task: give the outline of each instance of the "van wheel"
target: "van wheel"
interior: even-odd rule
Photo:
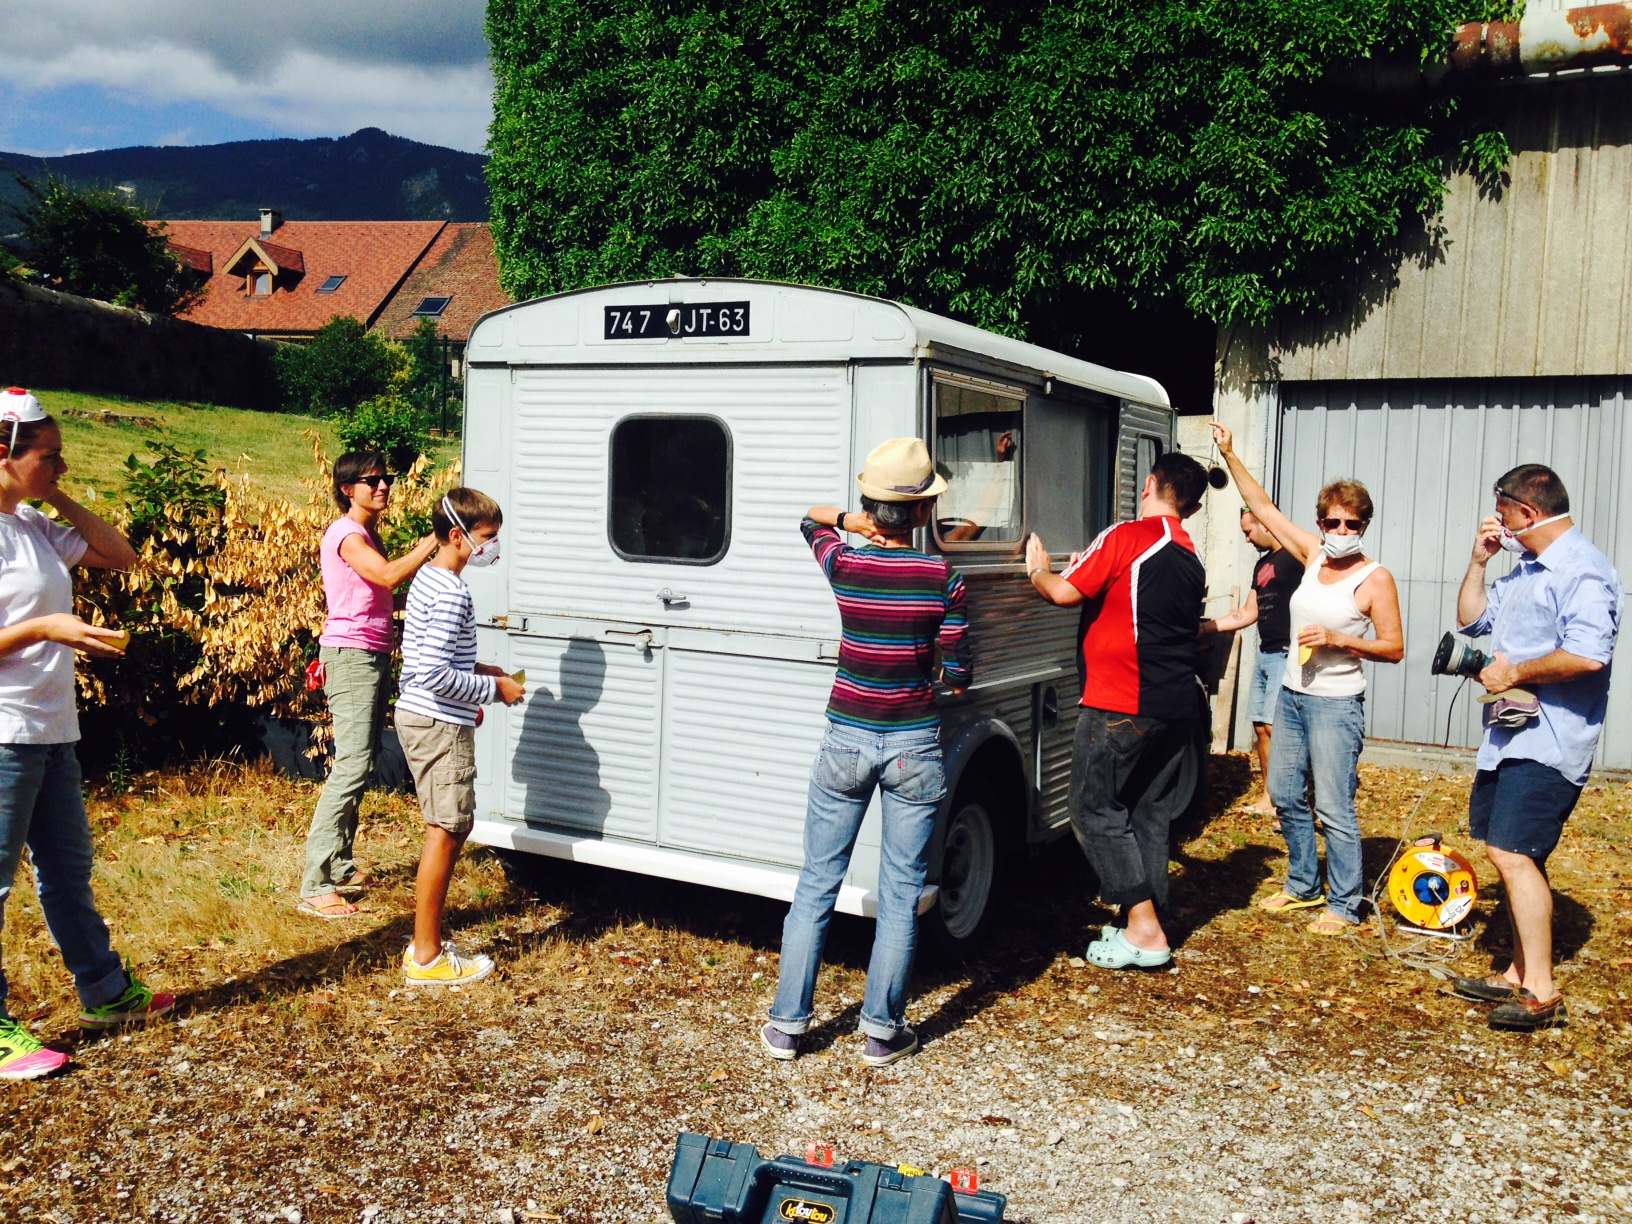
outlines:
[[[970,958],[978,952],[996,910],[1002,872],[1003,842],[994,814],[998,810],[987,794],[973,788],[960,787],[948,821],[940,870],[937,904],[925,917],[925,936],[932,951],[940,958],[956,962]]]

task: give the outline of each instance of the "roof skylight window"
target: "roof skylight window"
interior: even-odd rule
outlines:
[[[331,294],[337,291],[346,280],[346,274],[328,276],[317,289],[316,294]]]
[[[421,300],[412,313],[413,316],[428,317],[437,317],[441,316],[451,301],[451,296],[427,296]]]

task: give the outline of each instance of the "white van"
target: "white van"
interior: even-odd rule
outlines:
[[[791,900],[800,858],[809,770],[822,735],[841,628],[833,597],[798,528],[802,512],[816,503],[858,508],[854,478],[872,447],[891,436],[922,435],[951,484],[919,546],[951,557],[967,582],[976,680],[964,697],[942,701],[948,788],[922,907],[942,941],[966,949],[984,926],[1004,859],[1066,834],[1070,755],[1079,688],[1075,612],[1051,607],[1034,594],[1024,574],[1023,537],[1037,529],[1061,561],[1117,517],[1132,517],[1144,473],[1173,442],[1174,418],[1161,385],[894,303],[844,292],[756,281],[682,279],[611,286],[539,299],[485,316],[468,344],[463,479],[503,505],[502,561],[465,574],[475,595],[482,660],[526,673],[528,699],[518,708],[489,707],[477,737],[476,843]],[[863,828],[838,908],[873,915],[880,829],[876,800]]]

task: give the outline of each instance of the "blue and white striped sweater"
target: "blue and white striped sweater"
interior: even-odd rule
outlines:
[[[467,726],[475,725],[479,705],[497,700],[496,679],[475,674],[477,643],[472,596],[461,578],[447,569],[429,565],[419,569],[407,596],[398,710],[408,710],[436,720]]]

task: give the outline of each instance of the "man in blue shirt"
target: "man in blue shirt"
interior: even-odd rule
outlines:
[[[1498,1005],[1489,1018],[1493,1028],[1531,1031],[1566,1022],[1567,1012],[1552,975],[1552,896],[1544,867],[1588,776],[1607,705],[1611,661],[1624,594],[1613,565],[1572,523],[1567,492],[1556,473],[1541,464],[1525,464],[1506,473],[1495,483],[1496,513],[1482,521],[1457,601],[1458,624],[1470,635],[1491,634],[1493,659],[1477,678],[1498,701],[1486,707],[1486,727],[1470,802],[1469,832],[1486,842],[1488,857],[1504,883],[1513,933],[1512,963],[1504,974],[1455,981],[1457,995]],[[1486,564],[1502,548],[1520,555],[1512,571],[1485,588]]]

